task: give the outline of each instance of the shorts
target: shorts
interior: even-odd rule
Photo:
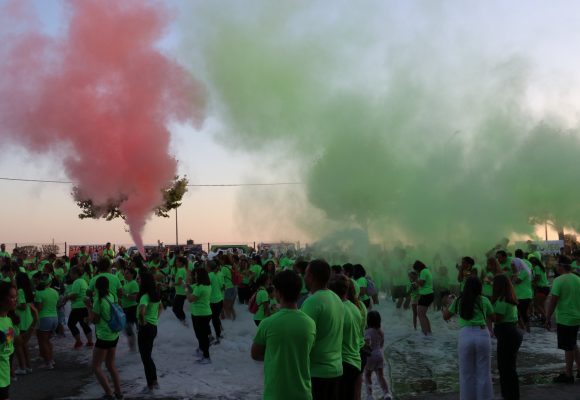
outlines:
[[[432,292],[431,294],[421,295],[419,299],[418,304],[420,306],[429,307],[432,303],[434,299],[434,295]]]
[[[224,295],[224,299],[230,301],[235,301],[236,297],[236,288],[235,287],[231,288],[225,289]]]
[[[43,317],[39,319],[38,328],[38,330],[42,332],[51,332],[57,329],[58,325],[58,317]]]
[[[137,324],[137,305],[133,305],[135,306],[130,306],[126,308],[123,308],[124,314],[125,312],[126,320],[127,324]]]
[[[535,294],[537,295],[541,295],[545,297],[549,295],[550,291],[550,287],[536,287],[535,290]]]
[[[394,299],[403,298],[407,297],[407,291],[405,286],[400,286],[396,285],[398,286],[393,286],[392,293],[392,298]]]
[[[580,325],[572,326],[557,324],[557,339],[558,349],[566,351],[573,351],[577,343],[577,337]]]
[[[101,349],[109,349],[116,348],[119,339],[118,337],[114,340],[104,340],[97,338],[96,342],[95,343],[95,347]]]
[[[9,393],[10,385],[5,387],[0,387],[0,400],[5,400],[10,398]]]

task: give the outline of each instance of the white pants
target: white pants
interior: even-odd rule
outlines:
[[[460,400],[493,400],[493,389],[491,375],[491,342],[488,328],[475,327],[462,327],[459,333],[458,345],[460,386]]]

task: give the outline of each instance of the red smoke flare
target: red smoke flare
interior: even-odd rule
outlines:
[[[68,148],[64,162],[67,174],[79,187],[82,194],[97,204],[106,204],[109,199],[128,198],[121,206],[135,244],[142,250],[141,232],[152,210],[162,202],[160,190],[168,186],[176,174],[176,161],[168,154],[169,134],[166,125],[168,121],[194,121],[200,119],[200,89],[183,68],[163,54],[155,46],[170,20],[168,12],[158,3],[136,0],[85,0],[66,2],[67,8],[70,12],[70,23],[63,37],[51,37],[33,30],[20,28],[10,39],[2,38],[0,51],[0,132],[34,152],[45,152],[55,148]],[[18,1],[7,6],[2,13],[9,18],[23,18],[22,8],[15,5]]]

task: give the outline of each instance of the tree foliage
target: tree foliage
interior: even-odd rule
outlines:
[[[81,219],[89,218],[96,219],[104,218],[108,221],[118,218],[126,219],[126,217],[122,212],[120,208],[121,204],[127,200],[128,196],[124,194],[120,194],[117,198],[108,200],[105,204],[96,205],[92,200],[83,196],[79,188],[75,186],[72,193],[73,198],[81,210],[79,217]],[[178,208],[182,204],[181,201],[184,195],[187,191],[188,180],[186,176],[182,177],[176,176],[171,186],[161,191],[163,196],[163,203],[152,211],[159,217],[169,217],[170,210]]]

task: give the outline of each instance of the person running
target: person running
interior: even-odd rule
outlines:
[[[489,300],[482,295],[482,284],[478,277],[469,277],[466,281],[460,297],[453,301],[449,307],[444,307],[442,311],[444,320],[448,320],[455,314],[459,315],[459,324],[460,328],[458,343],[460,389],[460,399],[493,400],[493,391],[491,375],[491,344],[490,333],[488,329],[488,322],[494,319],[494,310]]]
[[[211,319],[215,334],[215,344],[219,344],[222,338],[221,310],[222,311],[224,299],[224,281],[222,273],[221,273],[218,261],[208,261],[207,266],[208,275],[210,280],[211,287],[210,304],[212,315]],[[209,341],[212,341],[211,337]]]
[[[187,258],[183,256],[178,256],[175,260],[175,264],[176,270],[174,279],[175,295],[173,302],[172,310],[174,314],[183,325],[187,327],[187,322],[185,313],[183,309],[186,298],[185,290],[187,285]]]
[[[434,299],[433,280],[431,272],[422,261],[417,260],[412,267],[418,274],[417,283],[419,298],[417,306],[417,314],[422,331],[425,336],[430,336],[432,334],[430,322],[427,316],[427,312]]]
[[[209,351],[209,341],[210,329],[209,324],[212,317],[212,311],[210,305],[210,298],[212,289],[210,279],[207,270],[203,268],[195,268],[192,272],[186,290],[187,299],[190,303],[190,312],[192,316],[192,325],[199,345],[197,353],[200,357],[196,362],[199,364],[210,364],[211,362]]]
[[[367,318],[367,327],[364,338],[366,344],[370,350],[370,354],[367,360],[364,372],[366,385],[367,399],[373,399],[372,390],[372,375],[374,371],[383,392],[383,400],[391,400],[392,396],[383,373],[385,361],[383,348],[384,346],[384,333],[381,327],[381,315],[376,311],[369,311]]]
[[[66,301],[71,301],[71,309],[68,320],[67,325],[75,340],[74,348],[79,350],[83,345],[77,324],[80,324],[87,341],[86,347],[92,348],[94,344],[92,336],[92,331],[90,327],[86,322],[88,318],[89,314],[84,302],[88,286],[86,282],[81,276],[81,270],[74,266],[70,271],[70,277],[73,282],[66,297]]]
[[[121,305],[125,314],[126,318],[125,333],[127,336],[130,350],[135,350],[135,334],[134,329],[137,324],[137,310],[140,288],[139,290],[139,285],[136,280],[136,270],[132,268],[126,268],[124,272],[124,278],[123,289],[121,299]]]
[[[95,293],[92,304],[88,304],[91,310],[89,321],[95,324],[96,336],[96,341],[93,352],[92,367],[96,377],[105,392],[101,400],[121,400],[123,397],[120,385],[120,378],[115,364],[116,350],[119,338],[119,332],[112,331],[107,322],[111,320],[112,312],[112,306],[115,302],[115,299],[109,288],[109,280],[107,276],[99,276],[95,282]],[[114,392],[111,388],[107,377],[104,373],[102,367],[103,361],[110,374],[114,385]]]
[[[302,285],[302,281],[296,272],[285,270],[275,275],[273,283],[275,296],[278,300],[281,309],[272,316],[263,321],[258,328],[251,349],[251,355],[254,360],[264,361],[264,388],[263,399],[292,400],[297,399],[312,400],[312,390],[310,368],[310,356],[316,335],[316,325],[312,319],[296,307]]]
[[[255,294],[254,300],[257,307],[257,311],[254,315],[253,319],[256,326],[260,325],[261,321],[270,316],[271,312],[270,305],[270,301],[268,292],[266,288],[269,283],[269,275],[263,274],[256,279],[257,290]]]
[[[324,260],[312,260],[306,270],[305,281],[311,293],[300,308],[315,321],[316,327],[316,339],[312,350],[310,363],[311,367],[312,392],[314,400],[333,400],[339,398],[339,391],[340,378],[343,374],[342,361],[342,347],[344,316],[344,306],[340,298],[327,287],[330,275],[330,266]]]
[[[15,311],[17,304],[17,290],[11,283],[5,282],[0,282],[0,400],[5,400],[10,399],[9,392],[11,381],[11,356],[14,351],[14,341],[17,327],[15,327],[9,315]]]
[[[157,377],[156,366],[152,358],[152,353],[154,341],[157,335],[157,328],[159,316],[163,308],[161,304],[161,295],[158,287],[152,275],[148,273],[145,273],[140,276],[140,299],[137,313],[138,325],[138,345],[139,351],[144,368],[147,384],[145,389],[145,393],[150,393],[159,388]]]
[[[533,298],[532,287],[532,274],[530,269],[520,257],[523,256],[521,249],[515,252],[516,257],[512,259],[512,281],[514,285],[514,289],[518,302],[518,306],[519,324],[521,328],[529,333],[530,332],[529,319],[529,307]]]
[[[342,300],[344,308],[343,336],[342,345],[342,363],[343,373],[340,381],[340,385],[339,389],[340,399],[347,400],[355,400],[356,384],[361,373],[361,365],[360,344],[362,340],[361,324],[362,316],[358,307],[347,299],[350,282],[346,275],[338,274],[333,277],[330,281],[328,287],[332,291]]]
[[[550,320],[555,310],[556,315],[558,348],[565,351],[565,362],[566,368],[565,373],[563,373],[553,379],[554,383],[574,383],[573,366],[575,361],[578,371],[577,377],[580,378],[580,351],[577,344],[577,338],[580,325],[580,277],[572,273],[570,261],[568,257],[564,256],[560,256],[557,268],[559,275],[552,283],[551,299],[550,300],[546,317],[546,327],[550,329]]]
[[[517,354],[523,340],[523,336],[517,327],[518,320],[517,299],[511,282],[507,276],[503,274],[497,274],[493,280],[493,289],[492,302],[495,314],[494,333],[497,340],[497,361],[500,378],[500,386],[503,399],[508,400],[519,400],[520,396],[519,387],[519,381],[517,371]]]
[[[23,272],[19,272],[16,276],[17,298],[17,304],[16,313],[21,321],[18,327],[20,333],[14,343],[19,366],[20,368],[15,370],[15,375],[23,375],[32,372],[29,351],[29,341],[31,337],[38,318],[38,312],[34,305],[34,294],[32,290],[31,284],[27,274]]]
[[[546,300],[550,292],[550,288],[545,267],[542,262],[535,256],[530,258],[530,261],[533,267],[533,280],[532,284],[534,289],[534,307],[537,313],[540,315],[541,321],[544,324],[546,320],[546,311],[545,306]]]
[[[57,304],[59,299],[59,295],[57,291],[50,287],[51,283],[51,279],[49,275],[45,274],[41,274],[38,289],[35,295],[35,306],[39,313],[39,322],[37,330],[37,335],[40,355],[44,360],[46,369],[53,369],[55,364],[53,358],[53,349],[51,339],[53,332],[57,329],[58,323]]]

